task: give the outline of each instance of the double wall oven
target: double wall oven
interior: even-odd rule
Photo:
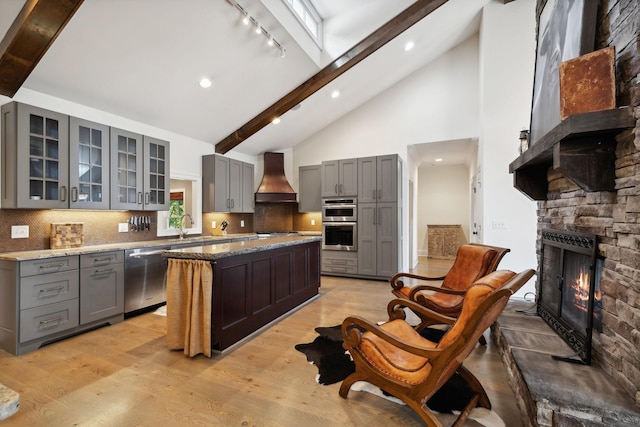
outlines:
[[[322,249],[326,250],[347,251],[357,251],[357,198],[325,198],[322,204],[322,222],[323,234]]]

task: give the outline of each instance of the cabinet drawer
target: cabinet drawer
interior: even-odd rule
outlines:
[[[80,256],[80,268],[95,267],[106,266],[112,264],[124,263],[124,251],[113,251],[111,252],[102,252],[98,253],[84,254]]]
[[[78,256],[66,256],[64,257],[59,257],[42,259],[38,259],[20,262],[20,276],[23,277],[31,276],[41,274],[47,274],[78,269],[79,263]]]
[[[322,262],[322,272],[343,273],[356,274],[358,273],[357,253],[348,253],[338,252],[334,255],[328,255],[327,251],[323,251]]]
[[[70,300],[20,311],[20,341],[21,343],[52,334],[74,328],[78,327],[78,298]]]
[[[22,278],[20,282],[20,309],[22,310],[44,305],[78,298],[79,292],[79,274],[77,270],[49,274]]]

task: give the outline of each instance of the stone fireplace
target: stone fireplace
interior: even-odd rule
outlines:
[[[599,283],[601,298],[597,303],[601,332],[594,330],[591,340],[591,352],[592,364],[601,369],[640,407],[640,34],[640,4],[633,0],[598,0],[595,50],[610,46],[615,47],[615,65],[616,109],[568,118],[510,165],[510,170],[514,175],[514,185],[538,203],[538,273],[537,294],[541,295],[541,267],[543,263],[543,233],[549,231],[594,235],[596,241],[594,257],[599,261]],[[538,0],[538,13],[544,6],[545,0]],[[541,142],[548,145],[535,146]]]

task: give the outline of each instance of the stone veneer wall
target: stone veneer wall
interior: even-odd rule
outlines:
[[[538,203],[538,232],[543,228],[594,233],[600,235],[599,253],[606,258],[600,285],[603,292],[603,333],[594,332],[593,350],[595,362],[640,404],[640,4],[635,0],[599,0],[596,40],[596,49],[615,45],[616,53],[617,106],[632,106],[636,120],[636,128],[621,133],[617,138],[616,155],[616,192],[585,192],[563,177],[550,169],[548,176],[549,186],[548,200]],[[539,11],[545,0],[538,0]],[[540,254],[540,240],[538,240],[538,254]]]

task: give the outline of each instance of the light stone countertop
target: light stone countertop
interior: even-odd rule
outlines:
[[[0,260],[15,261],[25,261],[37,259],[41,259],[103,252],[161,246],[202,242],[210,242],[230,240],[235,241],[258,239],[258,236],[254,233],[236,233],[238,234],[218,235],[220,236],[204,235],[188,237],[183,239],[175,238],[169,238],[145,241],[131,242],[125,242],[109,244],[85,246],[73,248],[51,249],[9,252],[0,253]]]
[[[315,235],[301,235],[297,236],[284,236],[264,238],[201,246],[165,251],[162,253],[168,258],[192,259],[213,261],[219,259],[231,256],[240,255],[267,250],[313,242],[317,242],[321,241],[321,236]]]

